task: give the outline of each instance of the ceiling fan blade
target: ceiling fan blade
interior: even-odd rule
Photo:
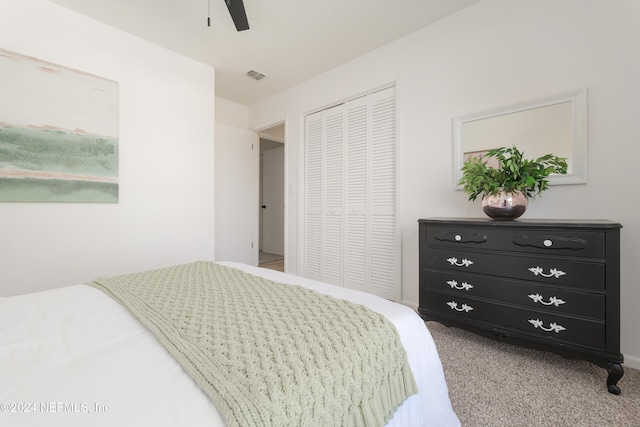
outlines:
[[[243,2],[242,0],[224,0],[237,30],[238,31],[248,30],[249,26]]]

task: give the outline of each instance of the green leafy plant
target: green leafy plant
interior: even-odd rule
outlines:
[[[494,195],[502,192],[511,193],[515,191],[520,191],[528,198],[533,198],[548,188],[548,176],[553,173],[562,174],[567,174],[567,164],[566,159],[550,154],[545,155],[534,160],[525,159],[522,153],[514,146],[510,148],[503,147],[490,150],[481,158],[473,158],[465,162],[462,168],[463,175],[458,184],[463,186],[463,190],[469,196],[469,200],[474,201],[480,195]],[[487,165],[487,158],[497,158],[499,165],[498,169]]]

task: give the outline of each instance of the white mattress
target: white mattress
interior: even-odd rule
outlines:
[[[139,323],[125,308],[97,289],[82,284],[33,294],[0,299],[0,426],[7,426],[225,426],[224,421],[213,404],[148,330]],[[412,309],[375,296],[279,272],[231,262],[223,263],[280,282],[301,285],[317,291],[364,305],[386,316],[398,329],[420,392],[406,400],[389,423],[389,427],[460,426],[451,406],[441,364],[433,341],[424,323]]]

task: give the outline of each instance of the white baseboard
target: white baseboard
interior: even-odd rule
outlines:
[[[418,303],[417,303],[410,301],[404,301],[404,300],[400,302],[401,304],[409,307],[415,311],[417,312],[418,310]]]
[[[624,362],[623,367],[627,367],[640,370],[640,357],[637,357],[624,355]]]

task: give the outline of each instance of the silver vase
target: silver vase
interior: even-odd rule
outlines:
[[[503,192],[493,195],[485,195],[482,200],[482,207],[485,214],[494,219],[499,220],[512,220],[518,218],[525,212],[528,205],[528,199],[524,194],[519,191],[515,191],[510,193]]]

